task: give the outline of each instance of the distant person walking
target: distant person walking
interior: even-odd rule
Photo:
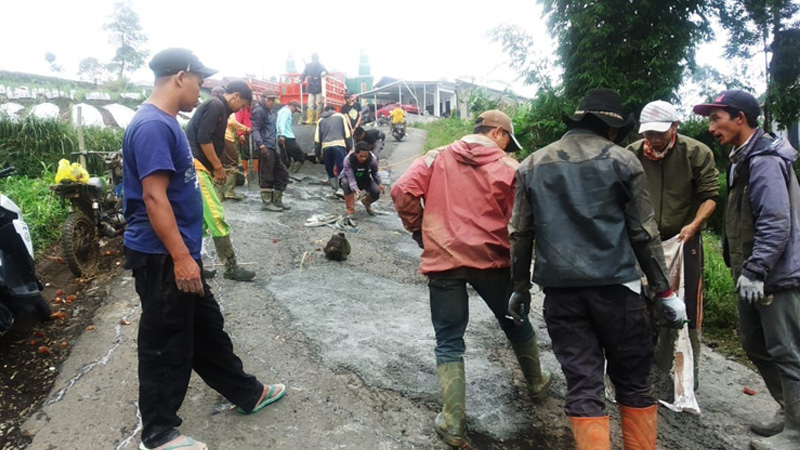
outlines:
[[[192,52],[182,49],[167,49],[155,55],[149,65],[155,75],[154,91],[137,112],[125,132],[123,144],[125,200],[124,213],[128,225],[124,235],[126,267],[132,271],[142,308],[138,337],[139,408],[142,422],[141,450],[207,450],[206,445],[180,433],[177,428],[182,423],[177,413],[184,399],[193,369],[207,383],[246,414],[254,413],[283,397],[286,388],[283,384],[264,385],[243,370],[242,361],[233,353],[233,345],[223,326],[224,320],[210,287],[202,276],[201,248],[203,219],[203,203],[194,162],[188,141],[176,118],[178,113],[192,111],[197,103],[202,81],[216,72],[204,66]]]

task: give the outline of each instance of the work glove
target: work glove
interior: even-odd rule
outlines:
[[[660,298],[666,320],[669,326],[673,328],[680,329],[688,322],[686,307],[683,301],[673,292],[670,296]]]
[[[513,292],[509,300],[508,307],[508,312],[513,319],[516,325],[522,325],[530,310],[531,296],[529,290],[524,292]]]
[[[417,231],[412,232],[412,239],[418,244],[419,248],[424,249],[423,241],[422,236],[421,230],[417,230]]]
[[[740,297],[746,301],[749,305],[754,305],[764,297],[764,282],[757,280],[751,280],[744,275],[740,275],[737,281],[736,288]]]

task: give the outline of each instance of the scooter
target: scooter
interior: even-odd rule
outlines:
[[[35,274],[34,257],[32,242],[28,227],[22,219],[21,211],[16,204],[7,197],[0,193],[0,337],[16,322],[33,313],[42,321],[50,320],[51,311],[50,307],[41,295],[42,285]],[[13,175],[15,170],[12,166],[0,171],[0,179]]]
[[[393,137],[394,137],[397,142],[401,141],[405,135],[405,123],[400,122],[402,123],[392,124],[391,133]]]

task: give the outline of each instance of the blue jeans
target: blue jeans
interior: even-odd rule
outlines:
[[[510,268],[478,270],[480,269],[461,268],[449,271],[429,274],[430,307],[436,338],[435,352],[437,365],[452,362],[461,362],[466,348],[463,337],[469,320],[467,283],[475,289],[494,314],[510,342],[515,343],[526,342],[534,338],[534,331],[526,316],[524,323],[518,326],[510,319],[506,318],[508,301],[512,291]]]
[[[342,172],[344,160],[347,154],[346,147],[336,146],[324,148],[323,155],[323,161],[328,178],[334,178]]]

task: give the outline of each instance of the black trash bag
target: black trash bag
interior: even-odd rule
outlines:
[[[341,233],[335,233],[330,239],[324,248],[324,251],[326,258],[336,261],[343,261],[349,256],[351,249],[349,241],[346,239],[345,234],[340,232]]]

